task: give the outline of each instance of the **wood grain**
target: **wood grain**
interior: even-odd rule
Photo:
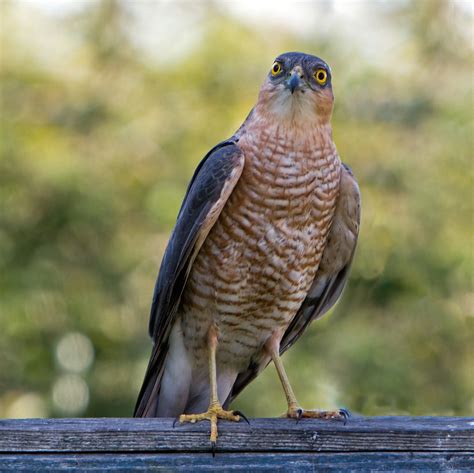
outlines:
[[[463,453],[450,454],[436,453],[372,453],[362,452],[358,454],[341,454],[275,453],[263,454],[235,453],[217,454],[214,458],[209,454],[145,454],[141,453],[133,454],[53,454],[36,455],[32,454],[0,456],[0,472],[31,471],[108,471],[176,471],[180,472],[235,471],[258,471],[299,472],[316,471],[426,471],[472,471],[474,463],[474,455]]]
[[[305,419],[298,422],[288,419],[251,419],[251,425],[220,422],[217,453],[214,459],[209,450],[209,423],[178,425],[173,429],[173,419],[98,418],[89,419],[44,419],[0,420],[0,471],[56,471],[60,469],[81,471],[109,469],[119,471],[156,469],[179,471],[239,470],[254,471],[275,470],[279,471],[350,470],[389,470],[474,471],[474,418],[446,417],[353,417],[344,426],[341,422]]]

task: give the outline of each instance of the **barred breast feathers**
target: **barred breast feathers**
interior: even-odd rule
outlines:
[[[340,162],[331,135],[329,126],[314,127],[310,133],[288,128],[287,124],[272,125],[254,113],[239,133],[238,144],[245,158],[245,164],[240,178],[217,221],[205,241],[195,261],[183,298],[183,308],[185,343],[192,351],[205,349],[203,336],[209,323],[214,322],[221,328],[219,358],[245,367],[251,356],[277,326],[286,327],[305,298],[319,265],[334,212],[340,177]],[[239,333],[238,342],[235,338],[235,333]]]

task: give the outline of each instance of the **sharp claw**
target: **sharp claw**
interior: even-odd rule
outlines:
[[[351,412],[348,409],[342,408],[341,407],[340,412],[341,414],[349,418],[350,417],[352,416]]]
[[[248,419],[242,412],[238,410],[234,410],[232,413],[234,414],[232,415],[237,415],[241,417],[246,421],[249,426],[250,424],[250,423]]]
[[[298,408],[297,411],[297,419],[296,424],[298,424],[301,419],[303,415],[303,411],[304,412],[302,408]]]
[[[346,425],[347,421],[351,416],[351,412],[344,408],[342,408],[339,410],[339,414],[343,417],[344,425]]]
[[[215,457],[216,451],[216,443],[215,441],[211,441],[211,450],[213,458]]]

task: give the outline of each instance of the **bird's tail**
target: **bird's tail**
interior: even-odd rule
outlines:
[[[133,416],[136,417],[156,417],[157,415],[158,400],[162,377],[163,377],[164,367],[166,356],[166,350],[157,350],[156,343],[153,347],[152,353],[141,389],[138,397]]]

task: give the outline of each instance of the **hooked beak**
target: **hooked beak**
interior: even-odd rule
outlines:
[[[293,94],[296,89],[301,85],[301,79],[299,74],[297,71],[293,70],[289,78],[285,83],[285,87],[289,89],[292,94]]]

